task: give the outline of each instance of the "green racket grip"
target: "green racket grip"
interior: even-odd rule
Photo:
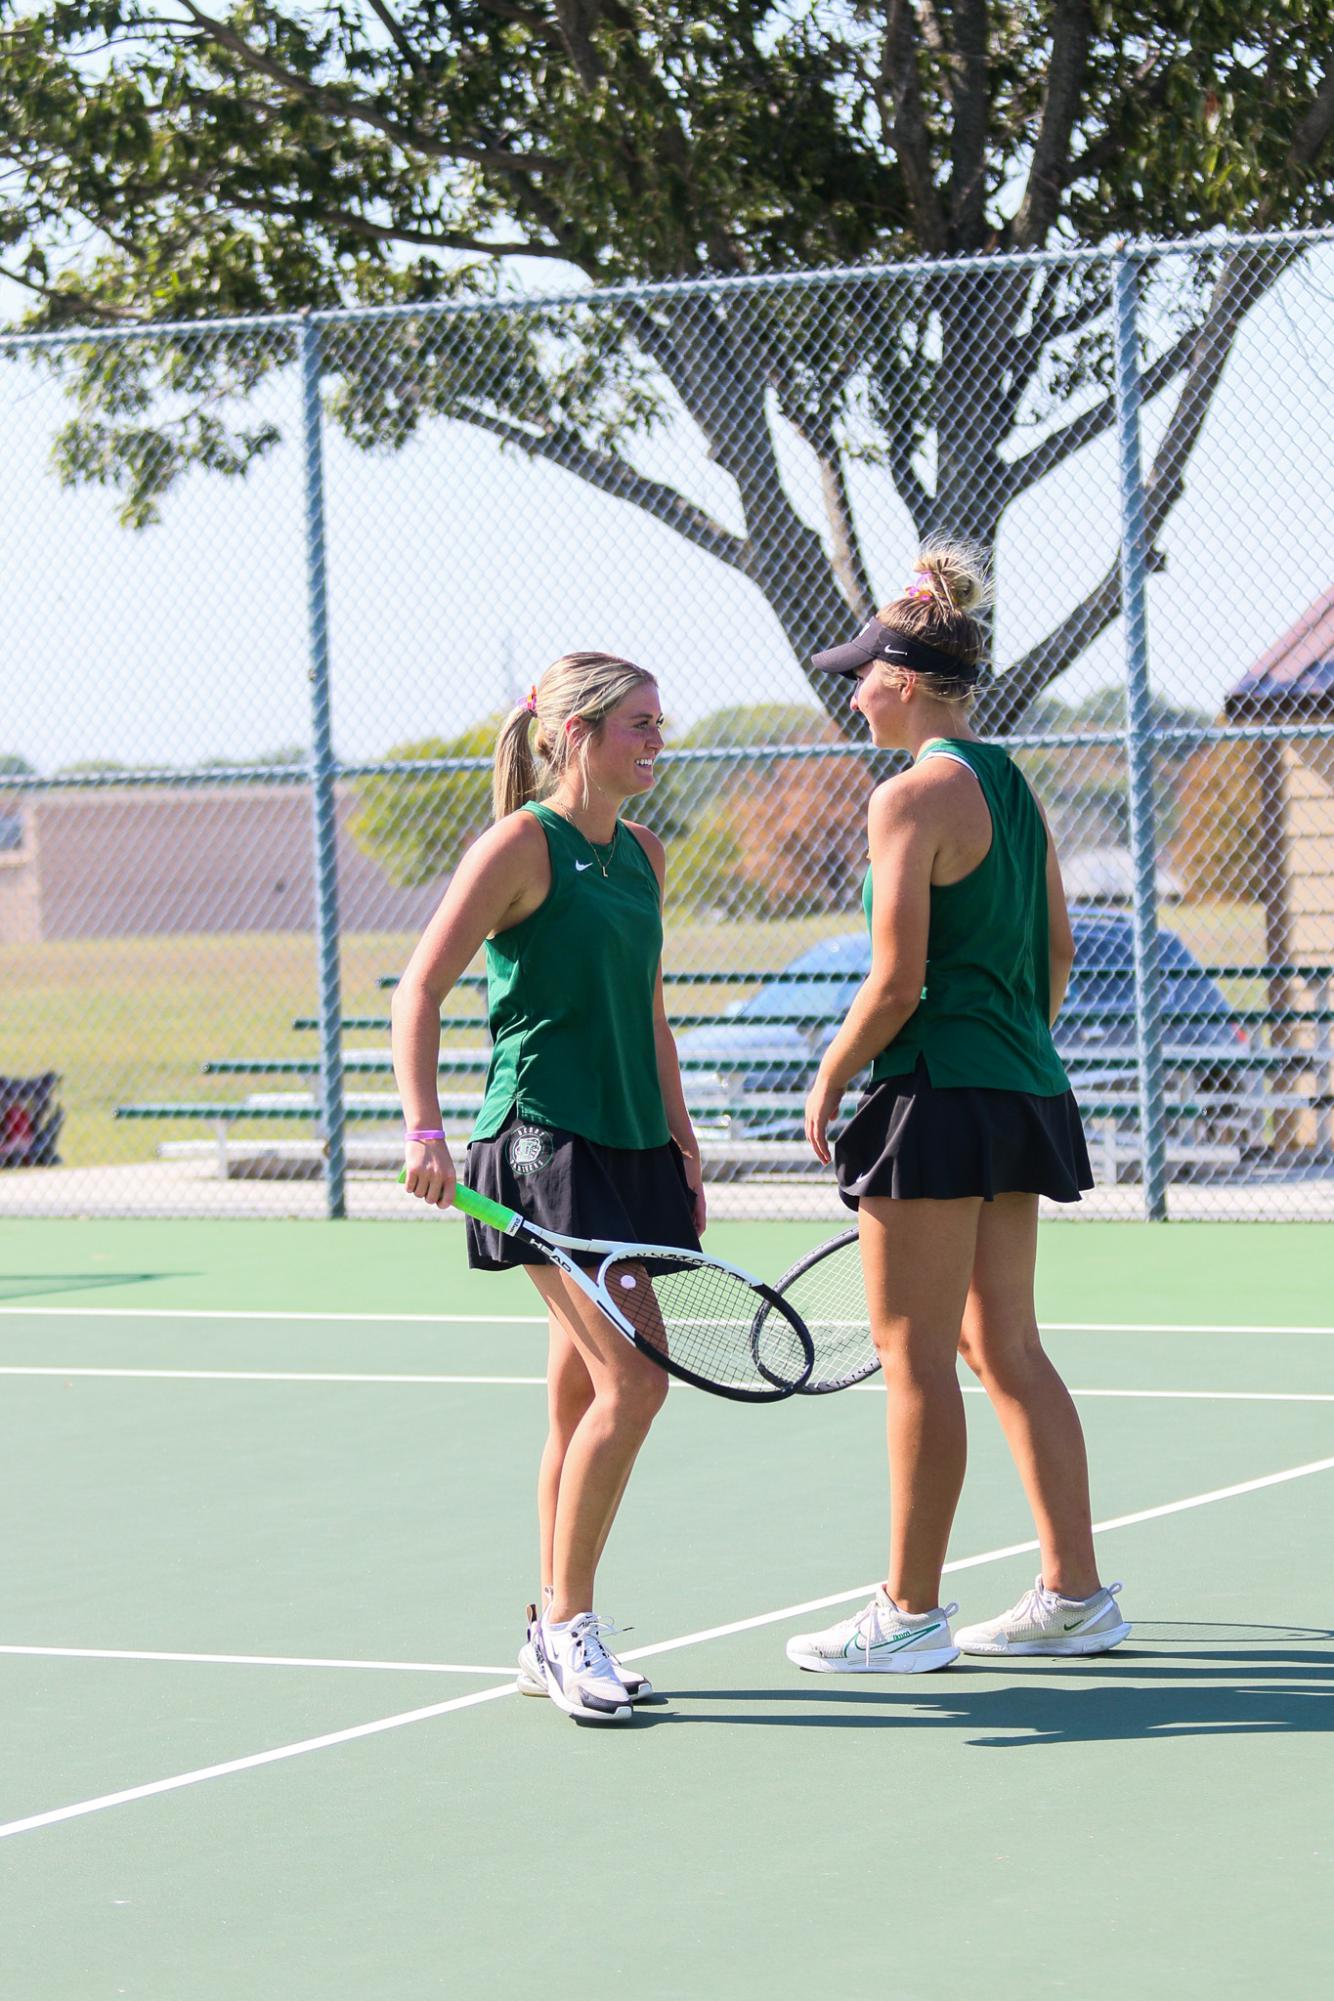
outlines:
[[[503,1232],[507,1232],[517,1219],[515,1212],[461,1183],[456,1183],[453,1204],[464,1213]],[[406,1182],[407,1166],[400,1170],[397,1180],[400,1185]]]
[[[502,1232],[507,1232],[517,1220],[516,1213],[507,1207],[469,1188],[461,1182],[455,1188],[454,1203],[463,1213]]]

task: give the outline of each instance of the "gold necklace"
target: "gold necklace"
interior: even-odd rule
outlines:
[[[598,847],[577,825],[571,814],[564,807],[552,807],[571,826],[585,844],[599,869],[604,880],[608,879],[608,872],[615,855],[620,829],[620,823],[618,818],[604,861]]]

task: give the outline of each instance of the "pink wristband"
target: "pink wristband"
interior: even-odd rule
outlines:
[[[409,1141],[422,1142],[434,1140],[443,1140],[445,1135],[442,1129],[410,1129],[405,1132],[405,1139]]]

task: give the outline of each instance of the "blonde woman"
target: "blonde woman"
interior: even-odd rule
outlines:
[[[983,569],[965,548],[935,544],[920,555],[912,584],[849,642],[815,656],[814,667],[855,679],[851,700],[877,746],[909,752],[913,768],[876,789],[869,806],[870,864],[862,896],[872,939],[872,969],[823,1059],[805,1108],[806,1135],[819,1159],[830,1161],[829,1129],[849,1080],[870,1064],[871,1084],[833,1149],[841,1196],[856,1211],[873,1335],[886,1379],[891,1511],[888,1577],[865,1609],[825,1631],[790,1640],[788,1658],[812,1671],[916,1672],[947,1666],[961,1650],[982,1655],[1093,1654],[1114,1646],[1130,1632],[1095,1563],[1084,1439],[1074,1403],[1040,1343],[1033,1298],[1039,1195],[1071,1203],[1093,1182],[1079,1116],[1049,1030],[1063,999],[1074,950],[1056,854],[1037,800],[1008,754],[976,737],[969,720],[982,654]],[[998,1415],[1035,1518],[1043,1568],[1034,1588],[996,1619],[952,1633],[940,1579],[965,1469],[965,1422],[955,1354],[977,1373]]]
[[[660,982],[664,849],[654,833],[620,815],[625,802],[650,792],[664,738],[658,689],[648,671],[611,655],[576,652],[551,665],[500,730],[493,779],[495,824],[468,849],[396,989],[392,1010],[394,1064],[406,1120],[406,1187],[420,1201],[449,1205],[457,1176],[442,1130],[436,1082],[441,1003],[484,942],[493,1048],[485,1097],[467,1155],[467,1183],[549,1229],[579,1237],[645,1241],[697,1249],[706,1214],[696,1147]],[[623,1722],[650,1685],[607,1653],[594,1603],[595,1571],[637,1454],[667,1392],[667,1377],[619,1336],[560,1273],[485,1225],[468,1220],[468,1263],[485,1271],[523,1263],[549,1314],[549,1430],[537,1481],[543,1600],[519,1656],[520,1686],[585,1722]]]

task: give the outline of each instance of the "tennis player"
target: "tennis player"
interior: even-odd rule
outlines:
[[[467,1183],[544,1227],[568,1235],[698,1249],[706,1214],[697,1146],[685,1104],[660,978],[664,849],[652,831],[620,816],[625,802],[650,791],[664,737],[658,690],[650,673],[620,658],[592,652],[567,655],[548,669],[499,732],[493,784],[495,824],[468,849],[393,995],[393,1059],[406,1119],[406,1187],[418,1199],[443,1207],[452,1202],[456,1171],[443,1135],[437,1088],[440,1009],[453,984],[485,941],[492,1052],[485,1097],[467,1153]],[[469,1266],[493,1272],[521,1262],[545,1303],[549,1321],[549,1430],[537,1480],[543,1603],[519,1655],[519,1686],[587,1722],[622,1722],[651,1687],[607,1652],[594,1602],[595,1571],[637,1454],[667,1393],[667,1375],[634,1349],[558,1271],[496,1231],[467,1221]]]
[[[869,803],[869,865],[862,896],[872,939],[872,968],[823,1060],[805,1106],[805,1133],[820,1161],[830,1161],[829,1129],[849,1080],[870,1064],[870,1084],[832,1150],[842,1200],[856,1211],[872,1331],[886,1382],[891,1511],[888,1577],[864,1610],[822,1632],[792,1638],[786,1653],[798,1666],[819,1671],[917,1672],[946,1666],[959,1655],[1092,1655],[1116,1645],[1129,1631],[1115,1599],[1121,1585],[1101,1586],[1095,1561],[1084,1437],[1071,1397],[1041,1345],[1033,1299],[1039,1196],[1072,1203],[1092,1181],[1080,1117],[1050,1034],[1075,954],[1055,850],[1037,800],[1006,752],[976,738],[969,721],[983,648],[984,572],[959,545],[935,544],[921,552],[911,586],[849,642],[815,656],[814,667],[855,679],[851,699],[877,746],[911,753],[912,769],[878,786]],[[955,1353],[978,1375],[998,1415],[1035,1518],[1043,1568],[1034,1588],[996,1619],[952,1633],[941,1595],[942,1566],[965,1471],[965,1421]]]

